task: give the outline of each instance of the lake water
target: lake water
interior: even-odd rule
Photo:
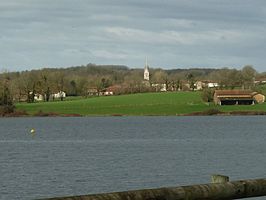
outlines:
[[[219,116],[215,117],[118,117],[50,118],[0,118],[0,199],[31,199],[119,191],[149,188],[186,185],[210,182],[210,174],[222,174],[230,176],[231,180],[266,178],[266,118],[262,116]],[[31,128],[37,129],[34,137],[30,133]]]

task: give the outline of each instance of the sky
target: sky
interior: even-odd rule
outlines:
[[[144,67],[146,56],[150,67],[158,67],[166,69],[204,67],[205,68],[218,68],[225,67],[241,69],[244,65],[252,65],[258,72],[266,71],[266,0],[260,0],[122,0],[0,0],[0,70],[18,71],[51,67],[66,67],[84,65],[90,63],[99,64],[114,64],[125,65],[131,68],[139,68]]]

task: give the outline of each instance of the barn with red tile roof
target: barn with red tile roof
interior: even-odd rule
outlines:
[[[253,105],[255,102],[254,95],[253,91],[247,90],[216,90],[214,94],[214,103],[218,105]]]

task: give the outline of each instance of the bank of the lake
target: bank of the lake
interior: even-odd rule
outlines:
[[[247,105],[231,106],[217,106],[212,103],[209,104],[202,101],[200,92],[168,92],[166,93],[148,93],[114,96],[105,96],[89,98],[78,98],[74,100],[68,101],[44,102],[30,103],[18,103],[16,106],[18,111],[24,111],[30,115],[36,115],[40,116],[45,115],[54,115],[71,116],[75,115],[80,116],[111,116],[115,115],[138,116],[147,116],[151,115],[158,116],[192,115],[227,114],[236,114],[240,115],[249,114],[251,115],[256,114],[264,114],[266,111],[266,104]]]

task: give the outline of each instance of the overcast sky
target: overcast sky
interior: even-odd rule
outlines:
[[[260,0],[122,0],[0,0],[0,69],[6,69],[12,71],[48,67],[67,67],[81,65],[85,65],[89,63],[102,64],[119,64],[131,67],[143,67],[147,55],[150,67],[160,67],[166,69],[196,67],[232,67],[240,69],[245,65],[250,64],[259,71],[266,71],[266,0]]]

